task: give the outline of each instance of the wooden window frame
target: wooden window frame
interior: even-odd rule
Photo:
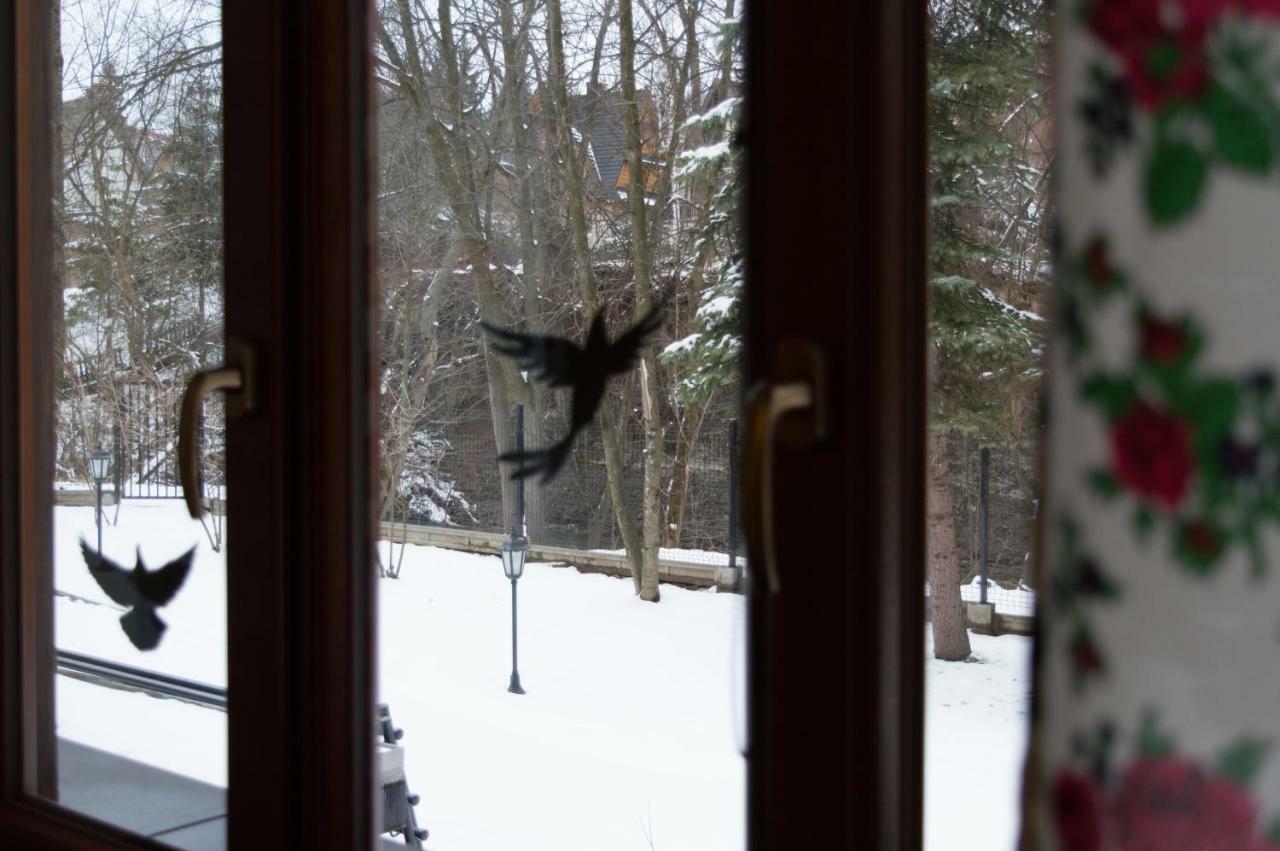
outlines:
[[[223,7],[225,152],[236,168],[224,176],[226,328],[256,348],[260,409],[228,433],[229,526],[228,596],[238,608],[228,624],[229,753],[229,847],[362,847],[374,837],[374,572],[370,569],[375,523],[369,481],[376,447],[374,411],[368,402],[374,363],[370,137],[354,131],[369,103],[366,1],[226,0]],[[48,6],[38,0],[13,0],[0,19],[0,219],[0,683],[0,835],[31,847],[101,848],[158,847],[156,843],[57,807],[49,801],[56,788],[53,759],[52,500],[52,386],[49,359],[52,331],[48,255],[52,176],[48,155]]]
[[[748,282],[745,301],[745,386],[771,378],[773,355],[786,338],[808,340],[826,355],[832,439],[824,446],[794,453],[779,447],[773,502],[782,590],[776,597],[756,596],[750,604],[748,842],[751,851],[794,848],[917,849],[922,843],[926,365],[927,166],[926,79],[926,8],[924,2],[823,0],[804,3],[804,15],[787,3],[747,0]]]
[[[770,0],[748,0],[749,277],[745,306],[747,383],[770,378],[772,352],[788,336],[810,338],[828,355],[835,444],[800,455],[780,450],[775,494],[804,493],[805,499],[775,498],[784,592],[750,600],[748,848],[919,848],[922,818],[926,191],[925,4],[814,0],[803,17]],[[376,423],[368,397],[374,360],[371,204],[372,136],[352,131],[369,104],[367,1],[227,0],[224,9],[226,150],[254,152],[247,171],[227,176],[226,215],[247,221],[271,239],[226,242],[227,326],[259,346],[275,340],[258,368],[267,410],[229,434],[231,528],[256,551],[229,573],[229,594],[250,600],[243,622],[229,623],[229,690],[261,703],[253,718],[231,717],[229,847],[367,847],[373,834],[372,752],[374,577],[367,565],[375,528],[369,486]],[[52,743],[51,649],[51,411],[49,365],[30,353],[49,350],[48,253],[35,250],[48,225],[47,76],[43,67],[43,3],[13,0],[0,24],[0,324],[0,835],[36,846],[99,848],[149,847],[155,844],[55,807],[29,793],[50,788],[49,766],[37,759]],[[238,307],[234,294],[282,280],[270,309]],[[844,310],[804,310],[805,288]],[[254,185],[279,187],[279,205],[260,205]],[[236,459],[259,467],[238,486]],[[239,79],[245,57],[254,58],[254,80]],[[816,525],[836,533],[794,535]]]

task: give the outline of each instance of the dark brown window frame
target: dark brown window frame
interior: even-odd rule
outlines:
[[[908,849],[920,847],[923,702],[925,223],[924,4],[814,0],[803,17],[770,0],[748,0],[749,277],[773,284],[748,289],[745,312],[748,382],[770,377],[772,351],[788,336],[810,338],[826,353],[831,376],[833,445],[798,456],[780,450],[775,502],[785,591],[751,600],[748,843],[752,851],[798,847]],[[261,702],[253,717],[231,716],[230,847],[363,847],[372,835],[373,572],[352,569],[368,562],[373,523],[368,483],[375,424],[366,401],[373,357],[369,202],[372,140],[354,129],[369,104],[366,1],[227,0],[224,9],[226,151],[247,169],[227,179],[226,213],[267,240],[227,240],[228,328],[269,350],[258,370],[267,410],[231,436],[231,527],[256,550],[229,574],[229,594],[252,601],[243,624],[229,631],[229,690]],[[49,461],[52,457],[48,366],[29,353],[48,350],[47,260],[30,236],[46,232],[49,198],[43,57],[43,3],[13,0],[0,21],[0,296],[0,820],[0,836],[36,847],[148,847],[148,843],[33,798],[52,778],[35,756],[50,752],[52,707],[51,632]],[[281,280],[269,308],[238,306],[235,295]],[[843,310],[802,309],[805,287]],[[838,538],[788,536],[821,520]],[[278,187],[280,204],[262,205],[253,186]],[[236,459],[255,468],[238,486]]]
[[[824,352],[830,385],[830,444],[791,454],[779,447],[773,503],[783,590],[776,598],[758,597],[752,601],[749,653],[750,757],[748,808],[750,848],[916,849],[922,844],[924,617],[924,477],[927,223],[925,78],[926,10],[924,2],[819,0],[802,5],[757,0],[748,3],[748,281],[745,304],[747,385],[771,377],[773,356],[784,339],[801,338]]]
[[[261,409],[228,432],[230,519],[228,596],[238,608],[228,624],[229,759],[229,847],[361,847],[373,836],[374,573],[368,569],[374,525],[369,490],[375,426],[367,399],[372,373],[373,307],[370,202],[371,145],[359,128],[370,100],[365,1],[229,0],[224,5],[224,143],[227,160],[225,274],[227,331],[256,347]],[[47,245],[52,179],[48,155],[47,5],[37,0],[13,0],[0,19],[0,211],[0,559],[0,680],[0,836],[28,847],[157,847],[147,841],[59,808],[34,794],[54,792],[51,551],[52,411],[49,357],[52,329]]]

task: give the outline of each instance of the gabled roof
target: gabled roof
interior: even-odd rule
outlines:
[[[589,140],[588,155],[596,180],[592,190],[594,195],[602,200],[615,201],[626,160],[624,121],[625,100],[617,90],[598,89],[593,92],[570,96],[571,120],[578,140],[582,131],[586,130]],[[641,139],[646,162],[650,162],[657,147],[658,131],[656,109],[651,95],[646,91],[638,92]],[[625,193],[626,180],[621,181]]]

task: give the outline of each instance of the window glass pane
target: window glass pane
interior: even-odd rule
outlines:
[[[925,845],[932,851],[1011,849],[1017,844],[1020,786],[1029,725],[1031,635],[1039,589],[1029,571],[1037,509],[1037,449],[1041,435],[1039,400],[1049,270],[1049,179],[1052,161],[1048,37],[1050,14],[1044,0],[1002,0],[993,3],[961,4],[930,0],[929,90],[931,215],[930,324],[931,417],[928,432],[928,607],[926,687]]]
[[[222,401],[210,398],[198,418],[204,495],[213,511],[201,522],[189,519],[178,484],[178,402],[192,373],[222,361],[222,181],[220,8],[207,0],[63,0],[52,3],[61,55],[55,56],[55,211],[56,359],[55,606],[58,799],[63,805],[178,847],[221,847],[226,809],[226,624]]]
[[[740,173],[736,133],[742,111],[742,32],[738,2],[517,2],[417,4],[379,2],[376,38],[381,314],[380,697],[404,735],[384,781],[388,829],[403,830],[408,812],[441,848],[741,849],[745,844],[743,553],[735,525]],[[524,446],[524,490],[509,478],[521,467],[497,459]],[[405,789],[422,797],[416,808],[404,808]]]

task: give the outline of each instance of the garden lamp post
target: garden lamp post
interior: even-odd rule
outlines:
[[[91,474],[95,481],[96,487],[96,511],[97,545],[98,556],[102,555],[102,492],[103,484],[108,474],[110,462],[110,456],[99,443],[95,450],[91,452],[88,458]]]
[[[512,617],[512,668],[508,691],[514,694],[525,694],[520,682],[517,661],[517,582],[523,572],[527,550],[527,541],[523,535],[513,532],[504,539],[501,546],[501,556],[505,576],[511,581],[512,603],[511,607]]]

